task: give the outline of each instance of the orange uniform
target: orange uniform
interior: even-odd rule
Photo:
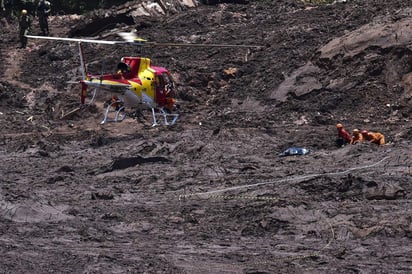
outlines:
[[[355,144],[363,141],[363,135],[360,133],[358,129],[354,129],[353,132],[351,139],[350,144]]]
[[[380,145],[384,145],[385,143],[385,138],[383,134],[378,132],[372,132],[362,131],[362,135],[364,139],[365,140],[370,142],[373,143]]]
[[[351,140],[351,135],[344,129],[343,125],[339,123],[339,124],[336,125],[337,130],[337,134],[338,136],[336,142],[337,142],[337,146],[340,147],[344,146],[345,144],[349,144]]]
[[[351,139],[351,137],[349,133],[342,127],[343,128],[338,128],[338,138],[344,139],[343,140],[347,143],[349,143]]]

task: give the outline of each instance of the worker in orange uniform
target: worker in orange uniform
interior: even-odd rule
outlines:
[[[360,129],[354,129],[352,135],[351,139],[350,144],[354,144],[359,143],[363,141],[363,137],[360,131],[358,130]]]
[[[368,132],[367,130],[363,130],[361,133],[363,137],[364,140],[373,143],[380,145],[384,145],[385,143],[385,138],[383,134],[378,132]]]
[[[336,125],[338,136],[337,140],[336,140],[338,147],[342,147],[343,146],[350,143],[351,139],[351,137],[350,135],[345,129],[341,123],[339,123]]]

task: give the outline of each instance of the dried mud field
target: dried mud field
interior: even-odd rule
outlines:
[[[175,9],[152,17],[133,14],[133,7],[142,1],[132,1],[119,8],[79,16],[75,15],[53,16],[50,20],[51,36],[92,37],[96,39],[116,39],[115,32],[136,29],[139,35],[151,41],[174,42],[250,44],[262,46],[258,49],[230,48],[163,48],[149,49],[143,53],[157,65],[169,68],[176,82],[180,117],[176,125],[151,127],[150,122],[128,118],[120,123],[101,124],[105,97],[102,93],[95,104],[73,112],[79,105],[80,86],[68,83],[79,78],[76,44],[30,40],[27,49],[18,49],[17,26],[1,20],[0,107],[0,273],[402,273],[412,273],[412,149],[412,4],[407,1],[349,1],[332,5],[310,6],[291,0],[261,1],[243,4],[227,3]],[[89,70],[111,72],[122,56],[136,55],[132,48],[88,44],[85,48]],[[343,123],[348,130],[358,128],[385,133],[387,144],[382,146],[365,143],[338,148],[335,144],[337,122]],[[307,155],[280,157],[280,153],[292,146],[308,148],[312,151]],[[96,31],[96,25],[86,23],[100,20],[108,26]],[[38,35],[39,29],[35,20],[31,32]],[[109,12],[113,16],[103,20]]]

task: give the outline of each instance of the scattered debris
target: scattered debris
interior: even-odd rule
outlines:
[[[312,151],[309,149],[297,147],[290,147],[283,152],[278,155],[282,157],[285,156],[301,155],[305,155],[310,153]]]

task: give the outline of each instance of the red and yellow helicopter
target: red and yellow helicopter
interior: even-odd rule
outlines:
[[[91,43],[115,45],[120,44],[133,44],[141,48],[149,46],[165,46],[174,47],[187,46],[210,47],[240,47],[249,48],[258,46],[244,45],[215,44],[165,43],[154,43],[137,37],[134,32],[126,33],[118,33],[123,39],[123,41],[117,41],[55,37],[27,35],[28,38],[74,42],[78,42],[82,78],[79,82],[81,86],[80,101],[82,105],[86,104],[86,99],[89,88],[93,89],[92,99],[87,104],[93,104],[97,94],[100,90],[112,95],[105,105],[106,107],[102,124],[112,121],[117,122],[123,121],[126,117],[126,108],[131,109],[140,108],[141,104],[147,106],[151,109],[153,120],[153,126],[160,125],[171,125],[175,124],[179,116],[175,111],[176,107],[176,100],[175,96],[174,83],[170,73],[166,68],[152,65],[151,59],[142,57],[122,57],[118,66],[117,72],[112,74],[107,74],[95,75],[88,73],[83,51],[83,43]],[[109,114],[114,112],[114,118],[109,118]]]

